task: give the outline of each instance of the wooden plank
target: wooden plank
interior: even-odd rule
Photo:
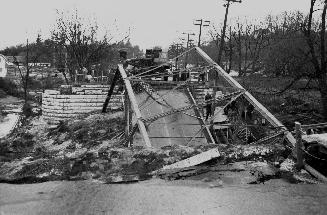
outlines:
[[[146,146],[151,147],[151,142],[150,140],[144,124],[142,120],[142,116],[137,103],[131,84],[124,69],[123,68],[122,64],[119,64],[118,67],[121,75],[125,84],[127,92],[128,92],[129,99],[130,101],[136,116],[140,131],[143,137]]]
[[[276,127],[280,127],[284,128],[286,132],[285,131],[286,139],[293,145],[291,146],[295,146],[296,142],[295,138],[293,136],[281,122],[273,115],[259,102],[247,91],[245,91],[244,96],[260,113],[262,116],[274,126]],[[230,76],[215,62],[201,49],[197,47],[195,48],[199,55],[204,58],[205,61],[215,67],[218,74],[222,76],[228,83],[234,87],[244,90],[245,90],[237,81]]]
[[[296,148],[295,146],[296,153],[297,165],[296,165],[298,169],[300,169],[304,166],[303,161],[302,143],[302,135],[301,124],[299,122],[295,122],[296,138]]]
[[[304,162],[304,169],[306,170],[315,177],[319,180],[323,182],[327,183],[327,178],[315,169],[311,167],[311,166]]]
[[[210,131],[209,132],[209,128],[207,126],[204,128],[205,132],[204,133],[208,142],[210,143],[214,143],[214,140]],[[201,112],[198,107],[194,107],[196,115],[200,116],[199,117],[199,119],[201,126],[205,126],[205,123],[204,118]],[[188,93],[191,100],[192,104],[197,104],[197,103],[194,98],[189,88],[187,88]]]
[[[129,103],[130,103],[128,98],[127,89],[125,92],[124,112],[126,113],[124,114],[125,120],[125,135],[127,140],[130,134],[130,109],[129,111],[130,106]],[[127,144],[129,144],[128,142]]]
[[[327,123],[320,123],[316,124],[304,125],[302,125],[301,129],[302,127],[302,130],[314,129],[323,128],[327,127]]]
[[[203,163],[212,159],[215,158],[219,157],[220,155],[218,148],[214,148],[205,152],[203,152],[199,154],[186,159],[180,161],[173,164],[162,167],[163,168],[158,171],[163,170],[167,170],[176,169],[185,168],[197,165]]]

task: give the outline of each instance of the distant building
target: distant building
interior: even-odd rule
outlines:
[[[19,73],[17,66],[18,64],[24,70],[25,58],[24,56],[5,56],[6,60],[6,68],[7,72],[6,77],[13,80],[18,78],[19,76],[20,78]]]
[[[51,67],[51,63],[28,63],[28,66],[33,67],[46,68],[50,68]]]
[[[26,61],[24,56],[6,56],[7,61],[11,64],[13,65],[17,65],[21,66],[25,64],[25,60]]]
[[[6,77],[7,73],[7,61],[6,57],[0,54],[0,77]]]

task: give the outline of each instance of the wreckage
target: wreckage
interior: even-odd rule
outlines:
[[[110,89],[106,86],[93,85],[73,86],[70,94],[60,94],[56,91],[46,94],[43,100],[43,116],[35,119],[18,129],[4,141],[2,152],[6,161],[0,164],[0,182],[20,183],[53,180],[65,180],[96,179],[105,183],[117,183],[143,180],[156,176],[163,178],[176,179],[204,173],[209,171],[216,172],[225,171],[226,174],[236,178],[247,178],[247,183],[257,183],[277,177],[293,175],[290,180],[297,180],[297,174],[294,170],[295,162],[290,155],[297,142],[289,131],[278,120],[235,80],[213,61],[199,48],[195,47],[169,61],[165,60],[157,53],[144,59],[125,59],[117,67]],[[199,55],[198,65],[190,67],[180,60],[188,53],[193,52]],[[204,119],[205,112],[204,107],[211,102],[215,110],[208,120]],[[44,117],[59,120],[59,124],[51,126],[47,124]],[[108,103],[108,108],[116,113],[105,114],[97,113],[101,108],[103,113],[107,108]],[[213,94],[213,99],[205,100],[204,96],[206,92]],[[233,175],[235,171],[243,171],[242,175]],[[119,109],[124,104],[124,115]],[[55,111],[64,116],[59,119]],[[74,120],[61,120],[71,116]],[[69,113],[78,108],[78,113]],[[97,112],[84,113],[89,110]],[[108,90],[107,98],[104,89]],[[102,105],[106,97],[106,102]]]
[[[221,144],[259,144],[264,142],[285,141],[291,146],[295,146],[296,140],[283,124],[277,119],[245,89],[234,79],[230,76],[199,47],[193,47],[170,61],[178,65],[177,61],[192,51],[201,57],[199,66],[187,67],[185,62],[183,67],[179,69],[166,62],[142,66],[141,60],[124,60],[117,68],[113,81],[103,108],[104,113],[110,100],[114,89],[117,84],[124,85],[125,94],[124,105],[125,115],[125,134],[122,138],[127,146],[136,145],[144,145],[148,147],[159,148],[172,145],[183,145],[188,146],[192,145]],[[202,163],[220,155],[219,149],[215,148],[206,152],[163,168],[182,168]],[[204,92],[212,92],[214,99],[210,99],[215,110],[213,115],[206,121],[204,117],[204,108],[208,101],[204,101]],[[204,74],[206,78],[200,78],[198,74]]]

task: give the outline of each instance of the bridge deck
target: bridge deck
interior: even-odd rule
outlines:
[[[179,112],[156,120],[151,123],[147,126],[148,133],[153,147],[158,148],[169,145],[188,145],[199,145],[206,144],[207,141],[202,132],[198,132],[201,129],[200,122],[197,118],[192,117]],[[156,102],[144,92],[136,95],[136,96],[143,118],[147,118],[151,116],[159,114],[171,110],[171,108],[161,105]],[[163,97],[174,109],[190,105],[191,103],[188,97],[184,92],[176,90],[167,94],[168,90],[159,90],[157,94],[164,95]],[[143,145],[142,141],[142,137],[138,134],[136,134],[134,140],[134,145]],[[192,108],[191,110],[183,111],[186,113],[195,116],[195,112]],[[192,139],[192,137],[198,133],[191,143],[188,142]]]

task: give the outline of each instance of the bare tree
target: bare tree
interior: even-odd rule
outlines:
[[[25,61],[24,63],[22,62],[14,56],[14,62],[18,68],[21,79],[21,83],[24,91],[24,100],[23,113],[24,113],[26,117],[30,116],[32,112],[30,105],[28,101],[28,96],[30,73],[30,67],[29,63],[30,61],[30,50],[28,38],[26,42],[26,47],[25,51],[26,55]],[[23,63],[24,67],[25,73],[22,70],[20,63]]]
[[[77,9],[72,15],[68,16],[66,14],[58,12],[58,16],[55,29],[52,32],[52,39],[56,42],[58,49],[62,51],[63,49],[66,54],[65,58],[71,79],[74,75],[76,70],[80,71],[84,67],[89,69],[92,64],[97,63],[107,56],[111,47],[109,43],[113,39],[108,37],[107,33],[99,40],[98,30],[99,28],[96,22],[87,22],[79,16]],[[129,36],[127,36],[123,39],[125,39]]]
[[[266,27],[262,24],[250,24],[246,21],[245,23],[238,21],[234,28],[234,32],[232,35],[234,39],[235,46],[237,47],[237,55],[236,55],[239,73],[242,77],[246,72],[250,67],[254,72],[260,67],[259,63],[262,52],[267,45],[267,32]]]
[[[316,36],[315,32],[312,28],[314,23],[313,18],[313,14],[315,11],[314,7],[316,6],[317,0],[311,0],[310,8],[309,13],[306,24],[303,31],[308,45],[311,57],[311,61],[315,69],[315,75],[318,81],[319,90],[321,95],[321,101],[323,109],[323,114],[325,119],[327,119],[327,85],[326,50],[325,38],[326,34],[326,20],[327,0],[321,1],[322,7],[320,30],[319,34],[320,38],[319,41],[315,40]],[[315,47],[315,43],[317,43],[319,47]]]

